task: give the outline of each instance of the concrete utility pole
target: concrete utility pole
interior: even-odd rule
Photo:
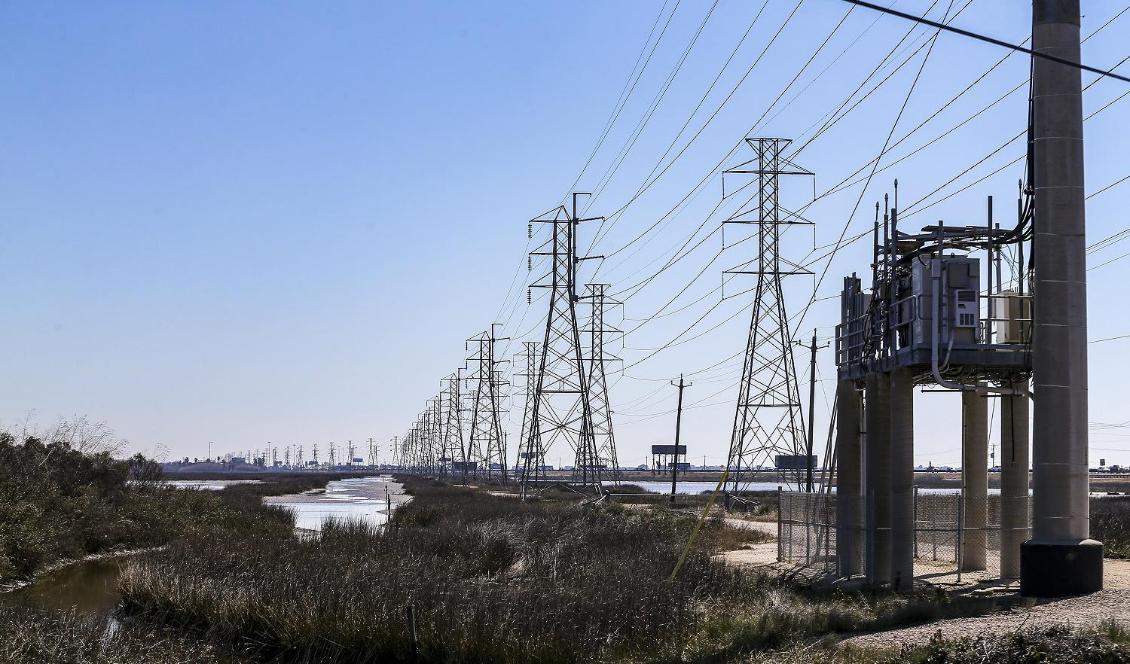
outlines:
[[[1103,546],[1089,537],[1088,416],[1085,211],[1081,69],[1043,58],[1032,58],[1032,154],[1034,197],[1034,292],[1032,348],[1034,397],[1039,400],[1033,425],[1033,515],[1032,538],[1023,544],[1021,556],[1021,591],[1023,595],[1049,597],[1093,592],[1102,589]],[[1033,0],[1032,49],[1037,52],[1080,63],[1080,0]]]
[[[674,505],[677,488],[677,475],[679,452],[681,425],[681,419],[684,389],[694,384],[692,383],[685,383],[682,373],[677,384],[673,381],[670,383],[678,388],[678,394],[677,411],[674,444],[674,462],[672,465],[672,478],[670,502]]]

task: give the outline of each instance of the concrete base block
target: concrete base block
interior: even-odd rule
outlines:
[[[1047,543],[1028,541],[1021,546],[1021,596],[1048,598],[1087,594],[1099,591],[1103,586],[1103,543],[1093,540],[1084,540],[1077,543]]]

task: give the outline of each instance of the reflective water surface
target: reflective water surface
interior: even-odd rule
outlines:
[[[264,498],[264,504],[283,506],[294,513],[297,528],[314,531],[320,530],[325,521],[332,519],[359,521],[379,527],[387,522],[389,504],[394,509],[407,498],[400,491],[400,485],[387,476],[335,480],[329,483],[324,492],[313,492]]]
[[[121,567],[126,561],[127,557],[117,557],[92,560],[72,564],[42,576],[32,584],[8,593],[0,593],[0,605],[21,606],[46,610],[73,610],[86,615],[110,615],[119,600],[117,582]]]

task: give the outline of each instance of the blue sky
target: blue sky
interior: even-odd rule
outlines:
[[[389,438],[402,433],[463,357],[464,340],[500,318],[512,338],[534,338],[544,301],[526,307],[524,288],[508,289],[516,272],[525,283],[526,220],[559,202],[585,164],[639,57],[668,26],[578,188],[600,192],[588,213],[611,214],[630,200],[677,135],[671,167],[625,209],[593,251],[611,256],[592,277],[624,288],[655,271],[689,237],[703,244],[626,301],[622,328],[631,330],[690,282],[682,299],[623,340],[626,375],[612,380],[621,460],[641,462],[649,445],[671,437],[675,393],[666,380],[695,371],[683,427],[693,457],[720,463],[727,448],[739,365],[730,362],[702,372],[744,347],[750,296],[737,295],[714,307],[723,269],[753,258],[746,244],[723,248],[710,213],[722,191],[713,167],[764,114],[755,134],[806,139],[911,27],[832,0],[806,0],[768,48],[796,1],[672,1],[661,3],[5,3],[0,10],[0,136],[0,257],[4,262],[0,419],[6,427],[81,415],[105,421],[138,450],[168,449],[172,456],[203,456],[211,439],[222,451],[281,444]],[[1018,140],[970,171],[969,167],[1024,127],[1026,96],[1023,87],[914,156],[875,176],[847,235],[866,229],[876,201],[897,176],[904,207],[962,173],[920,208],[1003,166],[1024,151]],[[877,155],[921,61],[929,31],[919,27],[871,83],[881,80],[909,55],[910,61],[797,156],[823,191]],[[941,35],[893,135],[897,141],[1006,54],[996,47]],[[883,166],[955,126],[1026,79],[1027,60],[1015,54],[885,157]],[[1130,101],[1123,99],[1086,122],[1087,184],[1092,193],[1128,174],[1125,123]],[[990,193],[1004,222],[1015,204],[1017,164],[906,220],[907,224],[981,222]],[[918,398],[916,462],[955,463],[959,458],[958,399],[931,393]],[[1130,359],[1130,339],[1091,345],[1091,421],[1123,423],[1120,370]],[[1130,258],[1091,271],[1091,338],[1130,334],[1121,285],[1130,274]],[[1017,43],[1028,37],[1027,4],[972,0],[953,23]],[[835,242],[860,194],[858,184],[809,207],[817,246]],[[1089,242],[1123,230],[1129,182],[1088,200]],[[1117,18],[1083,46],[1084,61],[1107,68],[1125,58],[1130,14]],[[867,269],[868,249],[858,242],[837,253],[817,296],[835,295],[843,275]],[[1092,432],[1092,457],[1130,463],[1128,428]],[[796,336],[829,335],[839,307],[830,299],[812,307]],[[1099,81],[1084,96],[1089,113],[1128,90],[1124,82]],[[1082,24],[1086,35],[1120,12],[1117,2],[1092,2]],[[783,205],[798,208],[812,198],[813,182],[797,180],[783,188]],[[616,252],[683,198],[706,175],[705,186],[642,240]],[[811,296],[813,279],[797,277],[787,293],[797,307]],[[773,101],[842,18],[842,25],[779,101]],[[793,235],[785,251],[799,260],[812,249],[812,236]],[[685,343],[647,356],[710,310]],[[817,431],[825,429],[830,380],[817,391]],[[1130,251],[1122,242],[1089,257],[1094,266]],[[931,2],[904,0],[898,7],[925,14]],[[823,352],[818,376],[833,376],[830,353]],[[516,430],[522,402],[513,401],[509,427]],[[722,74],[697,113],[692,112],[720,70]],[[735,47],[761,7],[765,9],[737,51]],[[942,0],[929,11],[940,18],[949,2]],[[733,281],[727,296],[749,287]],[[740,150],[726,164],[750,158]]]

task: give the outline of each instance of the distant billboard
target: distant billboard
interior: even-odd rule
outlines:
[[[816,455],[778,454],[775,458],[775,468],[779,470],[806,470],[810,468],[815,468],[817,459]]]
[[[651,446],[653,455],[687,455],[687,445],[676,445],[658,444]]]

